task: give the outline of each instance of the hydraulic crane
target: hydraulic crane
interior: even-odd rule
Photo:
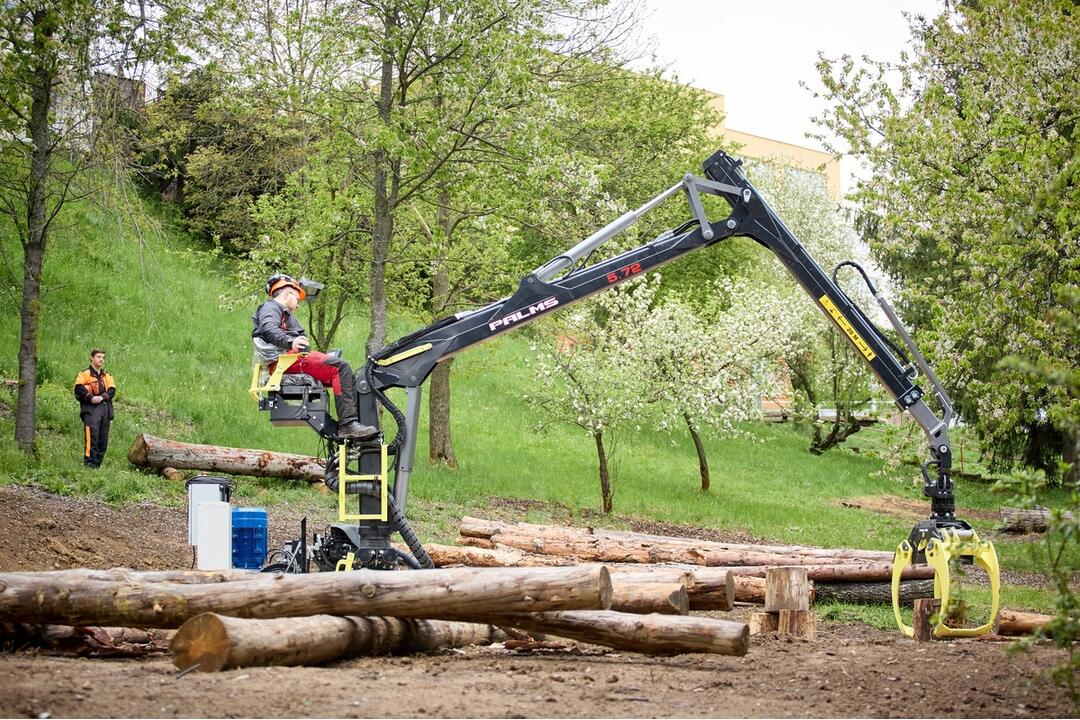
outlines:
[[[404,515],[418,432],[422,385],[438,363],[468,348],[689,254],[735,236],[748,237],[770,250],[846,338],[900,407],[924,430],[930,455],[921,468],[924,494],[930,499],[930,517],[918,523],[896,549],[892,582],[894,613],[902,631],[910,637],[914,630],[903,622],[898,599],[901,573],[910,564],[929,564],[935,568],[935,594],[947,608],[950,594],[950,561],[980,564],[988,574],[993,598],[989,622],[976,628],[951,628],[941,619],[933,630],[937,636],[972,636],[988,632],[997,614],[1000,583],[996,552],[990,542],[980,540],[968,523],[956,518],[949,425],[953,417],[953,403],[889,303],[859,265],[850,261],[839,264],[830,278],[746,178],[740,161],[719,150],[703,163],[703,176],[689,174],[638,208],[628,212],[522,278],[515,293],[480,308],[452,315],[399,339],[370,356],[358,377],[357,397],[360,423],[379,427],[381,406],[393,417],[397,430],[389,444],[379,437],[365,441],[337,441],[335,420],[327,413],[326,391],[314,384],[282,373],[289,357],[283,355],[275,374],[253,377],[252,391],[275,425],[311,425],[327,442],[326,484],[339,495],[339,523],[331,526],[327,536],[316,539],[312,554],[323,569],[359,566],[388,569],[399,566],[430,567],[431,562]],[[692,216],[688,221],[645,244],[594,264],[587,264],[592,253],[670,197],[684,194]],[[835,282],[836,272],[845,265],[856,268],[914,361],[901,365],[902,353]],[[725,200],[731,212],[715,222],[707,217],[701,195],[713,195]],[[403,388],[407,397],[404,413],[385,395],[388,388]],[[390,535],[398,530],[413,554],[400,552],[390,545]],[[926,391],[916,382],[921,375],[928,384],[938,412],[927,403]],[[346,512],[347,497],[358,495],[359,513]]]

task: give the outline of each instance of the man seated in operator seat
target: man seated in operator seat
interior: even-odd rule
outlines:
[[[253,316],[252,338],[258,354],[272,373],[282,352],[303,352],[308,353],[286,368],[285,374],[306,374],[325,384],[331,385],[339,418],[338,437],[365,439],[376,436],[377,428],[359,423],[357,413],[355,377],[351,366],[344,360],[316,351],[310,351],[304,329],[293,314],[300,301],[307,296],[301,284],[288,275],[274,274],[264,287],[271,299],[261,304]]]

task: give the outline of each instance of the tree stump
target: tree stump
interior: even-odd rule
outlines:
[[[749,634],[753,636],[763,633],[772,632],[777,632],[778,628],[778,613],[760,612],[752,612],[749,617]]]
[[[794,636],[802,639],[813,640],[816,635],[816,620],[814,614],[811,610],[793,610],[783,609],[778,612],[777,629],[778,634]]]

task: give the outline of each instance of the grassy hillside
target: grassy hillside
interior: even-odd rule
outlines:
[[[0,390],[0,482],[36,483],[59,493],[97,494],[110,501],[152,499],[169,504],[181,502],[183,487],[127,465],[126,452],[136,434],[145,432],[188,441],[312,453],[318,448],[314,434],[302,428],[273,429],[246,394],[251,362],[250,313],[260,299],[254,289],[233,287],[228,280],[230,262],[204,252],[169,225],[167,209],[140,205],[122,213],[82,202],[72,206],[53,236],[46,264],[39,398],[39,459],[27,459],[13,447],[13,390]],[[643,429],[620,438],[615,467],[615,512],[673,522],[745,530],[756,536],[794,543],[891,549],[909,532],[913,520],[842,505],[846,499],[886,495],[921,501],[914,468],[901,479],[880,477],[881,462],[843,448],[820,457],[807,453],[807,438],[789,425],[748,425],[749,438],[705,440],[714,478],[711,492],[701,493],[693,445],[685,433],[659,434]],[[453,434],[461,466],[457,471],[428,466],[423,422],[410,501],[412,514],[436,507],[445,521],[495,495],[562,503],[578,509],[600,506],[595,451],[591,438],[571,428],[554,428],[543,434],[534,429],[540,418],[523,397],[532,391],[528,369],[529,339],[522,333],[505,336],[459,357],[454,363]],[[109,453],[102,471],[86,471],[81,465],[81,429],[71,385],[93,345],[104,347],[119,389]],[[237,495],[265,505],[313,496],[309,489],[278,481],[245,479]],[[359,313],[349,319],[336,342],[357,366],[362,356],[366,318]],[[960,487],[961,507],[994,510],[1002,503],[986,486],[967,483]],[[1032,566],[1021,544],[1000,543],[1004,566],[1020,569]],[[16,343],[10,342],[0,360],[0,378],[16,377]],[[0,314],[0,335],[18,338],[17,313]],[[393,317],[391,338],[421,325],[415,318]],[[3,237],[5,256],[19,258],[17,244]],[[453,532],[445,522],[433,532],[444,539]],[[975,522],[980,531],[991,529],[993,521]],[[234,300],[233,309],[224,309],[221,299]]]

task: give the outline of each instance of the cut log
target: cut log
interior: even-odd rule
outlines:
[[[762,633],[777,632],[779,613],[760,612],[752,612],[749,617],[749,635],[757,635]]]
[[[158,469],[168,467],[176,469],[192,469],[250,476],[298,479],[313,483],[323,481],[324,470],[321,460],[314,457],[295,454],[179,442],[140,433],[129,450],[128,459],[133,465]]]
[[[778,635],[788,635],[808,640],[814,640],[816,633],[816,619],[812,610],[781,609],[778,613],[777,630]]]
[[[174,665],[182,670],[195,667],[202,672],[213,672],[241,667],[317,665],[358,656],[411,654],[492,642],[497,631],[485,624],[387,617],[343,617],[324,615],[305,617],[269,619],[242,619],[205,612],[188,620],[177,632],[170,645]]]
[[[640,564],[607,565],[614,579],[623,582],[655,582],[682,583],[686,585],[691,610],[730,610],[736,594],[734,577],[724,568],[711,568],[700,566],[675,566]],[[570,559],[551,556],[536,555],[508,548],[500,549],[438,545],[424,545],[437,567],[461,565],[479,567],[500,567],[559,566],[573,563]],[[479,538],[460,538],[462,540],[483,540]]]
[[[1029,635],[1044,627],[1053,620],[1052,616],[1039,613],[1018,611],[1003,609],[998,613],[997,626],[997,631],[1000,635],[1011,636]]]
[[[437,567],[465,566],[474,567],[529,567],[562,566],[574,564],[572,560],[561,558],[530,554],[511,549],[501,550],[433,544],[425,544],[424,548]]]
[[[0,574],[0,616],[9,622],[168,628],[177,627],[203,611],[239,617],[266,618],[327,614],[342,615],[380,615],[437,619],[475,619],[489,612],[510,612],[610,608],[611,582],[606,568],[599,566],[556,568],[466,568],[404,572],[361,571],[296,575],[279,574],[249,581],[221,584],[186,584],[61,580],[17,574]]]
[[[587,552],[580,558],[609,562],[686,562],[705,565],[780,565],[827,564],[854,561],[892,563],[892,552],[845,549],[823,549],[798,546],[775,546],[728,543],[609,530],[515,523],[502,523],[466,517],[459,524],[462,536],[485,538],[493,542],[529,552],[574,556],[576,552]],[[787,559],[779,561],[774,557],[779,555]]]
[[[892,563],[844,563],[840,564],[814,565],[800,565],[806,568],[809,580],[824,583],[866,582],[891,582],[892,570]],[[902,579],[933,579],[934,569],[926,564],[916,566],[909,566],[903,571]],[[732,566],[727,568],[730,572],[743,576],[764,577],[769,566]]]
[[[75,582],[81,580],[88,580],[110,582],[205,584],[254,580],[269,577],[250,570],[233,569],[212,571],[190,570],[137,571],[124,568],[100,569],[75,568],[73,569],[46,571],[19,571],[8,573],[0,573],[0,579],[10,576],[24,576],[32,581],[50,580],[60,582]]]
[[[748,626],[743,623],[697,616],[637,615],[606,611],[577,611],[507,615],[489,619],[494,625],[514,627],[531,632],[538,632],[617,649],[647,654],[708,653],[740,656],[745,655],[748,645]]]
[[[639,614],[657,613],[672,615],[687,615],[689,611],[689,602],[686,586],[681,583],[665,583],[649,582],[631,583],[613,579],[611,609],[620,612]]]
[[[1031,509],[1026,509],[1006,507],[1001,507],[1000,512],[1003,524],[1000,530],[1004,532],[1015,533],[1041,533],[1046,532],[1051,514],[1050,508],[1038,507]],[[1072,513],[1066,512],[1062,514],[1067,520],[1072,518]]]
[[[685,568],[657,565],[607,565],[614,582],[630,581],[639,582],[646,581],[681,582],[686,584],[690,610],[731,610],[737,597],[737,578],[725,568],[710,568],[698,566]]]
[[[163,467],[161,471],[162,476],[171,481],[177,482],[181,482],[186,479],[186,475],[176,468],[168,467]]]
[[[766,570],[766,590],[764,606],[765,611],[770,612],[785,610],[809,610],[810,604],[809,583],[806,569],[799,567],[777,567]]]
[[[933,629],[935,625],[935,617],[940,613],[940,600],[933,598],[919,598],[914,601],[913,620],[914,640],[921,642],[928,642],[933,640]]]
[[[891,582],[863,583],[819,583],[814,584],[815,602],[832,601],[855,604],[892,604]],[[917,599],[934,597],[934,580],[929,580],[921,580],[901,581],[899,599],[902,605],[910,605]]]
[[[766,579],[741,575],[734,575],[735,601],[742,603],[764,604],[766,600]]]

